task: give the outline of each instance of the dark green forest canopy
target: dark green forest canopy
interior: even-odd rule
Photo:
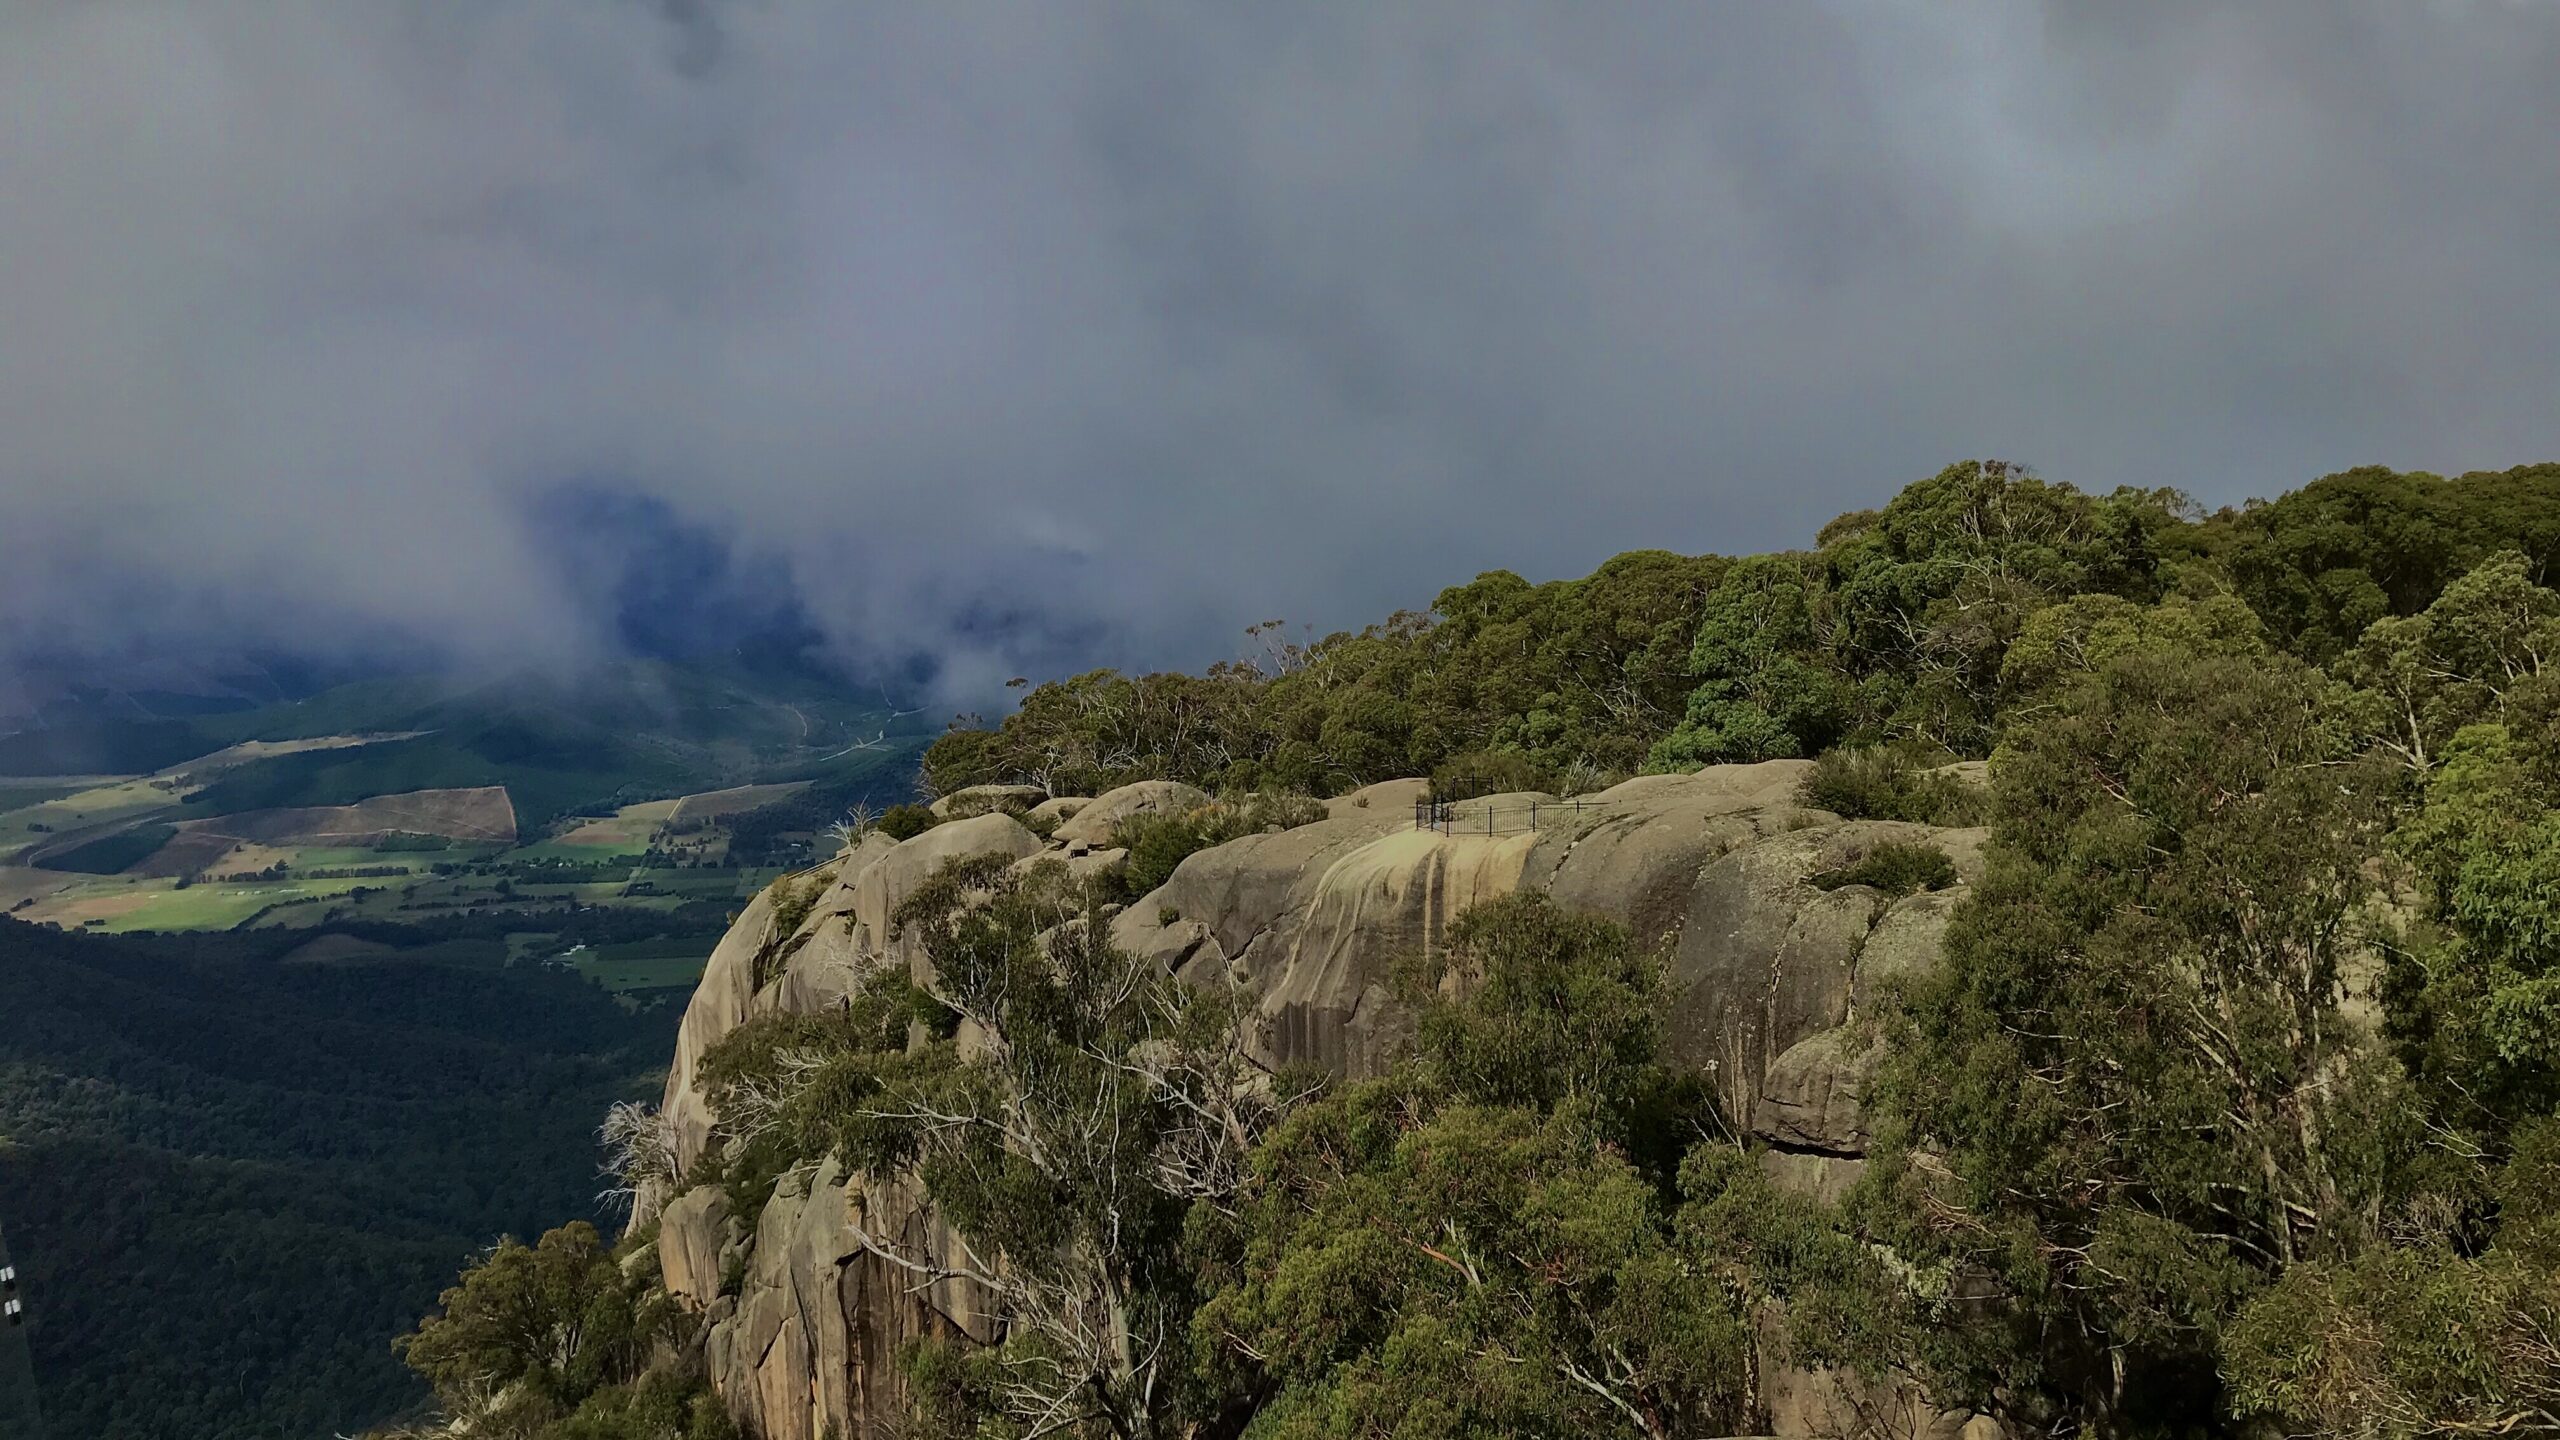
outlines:
[[[594,1207],[594,1128],[605,1106],[650,1087],[672,1041],[673,1009],[629,1013],[572,975],[501,969],[503,940],[486,941],[487,963],[304,964],[279,960],[308,933],[142,937],[81,936],[0,920],[0,1201],[32,1310],[35,1359],[54,1440],[204,1440],[349,1432],[425,1403],[426,1391],[389,1348],[461,1264],[505,1233],[531,1235]]]
[[[2447,478],[2368,467],[2335,474],[2275,500],[2218,513],[2196,528],[2192,541],[2201,552],[2220,557],[2236,589],[2260,616],[2278,645],[2314,663],[2326,663],[2350,645],[2374,620],[2419,612],[2455,578],[2498,550],[2518,551],[2536,582],[2548,584],[2560,563],[2560,463]]]
[[[1534,585],[1503,571],[1443,591],[1428,610],[1302,645],[1275,643],[1278,627],[1256,627],[1266,653],[1198,674],[1093,672],[1035,687],[999,726],[949,732],[925,756],[926,779],[941,792],[985,782],[1037,782],[1060,794],[1091,793],[1138,777],[1331,794],[1397,776],[1485,777],[1496,788],[1574,788],[1639,770],[1815,754],[1834,745],[1900,742],[1966,758],[1989,755],[2008,715],[2033,702],[2058,657],[2118,643],[2127,627],[2175,626],[2222,639],[2261,629],[2277,649],[2318,665],[2334,659],[2375,620],[2414,615],[2493,551],[2517,551],[2537,582],[2560,560],[2560,465],[2444,478],[2366,468],[2328,477],[2278,499],[2204,516],[2173,489],[2091,495],[1991,462],[1964,462],[1907,488],[1880,509],[1840,517],[1805,551],[1732,560],[1643,551],[1618,556],[1587,578]]]

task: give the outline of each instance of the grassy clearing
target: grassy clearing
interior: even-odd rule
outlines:
[[[579,974],[617,994],[691,986],[698,982],[714,940],[695,939],[641,942],[583,950],[571,963]]]
[[[548,839],[523,847],[518,853],[531,860],[556,859],[590,863],[602,859],[640,856],[661,841],[671,841],[709,855],[725,847],[725,836],[718,827],[720,821],[787,798],[808,787],[805,781],[734,787],[624,806],[611,816],[585,820]]]
[[[68,929],[91,928],[108,932],[208,930],[233,928],[282,901],[309,900],[282,913],[308,912],[306,923],[316,923],[329,906],[325,902],[367,883],[361,880],[289,881],[230,884],[208,883],[178,888],[173,880],[160,877],[104,877],[53,892],[17,914],[21,920],[57,923]]]
[[[142,776],[92,786],[64,796],[0,814],[0,854],[56,844],[75,831],[132,820],[176,805],[181,795]]]
[[[32,784],[0,784],[0,817],[10,812],[69,797],[88,787],[79,783],[36,783]]]
[[[262,760],[323,750],[345,749],[379,743],[416,738],[417,732],[391,732],[365,735],[332,735],[273,741],[244,741],[198,757],[165,767],[157,773],[163,776],[189,776],[206,777],[216,772]]]
[[[590,861],[611,856],[644,854],[661,829],[675,814],[684,801],[672,799],[628,805],[609,817],[588,820],[551,839],[524,847],[522,852],[530,857]]]

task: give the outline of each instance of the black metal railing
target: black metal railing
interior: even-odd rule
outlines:
[[[1596,807],[1580,797],[1560,800],[1532,800],[1489,803],[1474,801],[1422,800],[1414,803],[1414,828],[1434,830],[1447,835],[1495,835],[1526,833],[1545,827],[1571,824]]]

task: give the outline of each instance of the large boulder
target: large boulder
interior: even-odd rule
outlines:
[[[1197,787],[1171,780],[1146,780],[1111,789],[1082,807],[1058,826],[1051,839],[1062,845],[1100,848],[1111,843],[1113,831],[1125,820],[1141,815],[1182,813],[1212,804],[1212,796]]]
[[[1257,997],[1255,1048],[1272,1064],[1311,1059],[1351,1074],[1368,1073],[1384,1061],[1396,1025],[1384,983],[1396,957],[1439,940],[1449,919],[1471,904],[1515,887],[1534,835],[1450,838],[1416,828],[1410,811],[1366,811],[1237,840],[1187,857],[1163,886],[1129,906],[1114,923],[1114,942],[1134,952],[1163,957],[1194,983],[1242,985]]]
[[[1771,1063],[1762,1079],[1752,1123],[1755,1132],[1775,1145],[1847,1155],[1863,1154],[1869,1137],[1862,1100],[1878,1056],[1870,1037],[1846,1026],[1817,1034],[1792,1045]]]
[[[1430,783],[1427,779],[1409,778],[1378,782],[1325,801],[1330,818],[1358,818],[1373,811],[1388,814],[1409,813],[1429,796]]]
[[[1877,923],[1860,951],[1851,994],[1851,1014],[1867,1013],[1889,987],[1916,977],[1937,965],[1954,911],[1969,892],[1961,887],[1943,891],[1914,894],[1895,902]]]
[[[947,862],[992,854],[1017,859],[1040,851],[1041,841],[1011,815],[998,812],[938,825],[902,843],[874,832],[830,864],[832,878],[790,935],[776,933],[774,889],[757,894],[718,943],[682,1019],[662,1103],[680,1172],[695,1164],[709,1135],[713,1117],[697,1080],[701,1058],[720,1038],[747,1021],[772,1012],[811,1012],[843,996],[861,976],[880,964],[915,964],[893,932],[891,917],[900,903]],[[758,987],[758,964],[788,952],[779,976]]]
[[[1808,882],[1816,875],[1843,867],[1881,842],[1927,843],[1934,832],[1927,827],[1893,822],[1858,821],[1808,825],[1743,845],[1704,868],[1691,888],[1687,914],[1671,952],[1670,1044],[1674,1057],[1709,1072],[1729,1114],[1750,1116],[1768,1063],[1798,1041],[1847,1022],[1858,960],[1879,920],[1892,907],[1888,896],[1860,884],[1825,891]]]
[[[783,942],[793,950],[773,992],[759,997],[758,1013],[771,1009],[789,1013],[812,1013],[834,1002],[850,990],[870,961],[859,945],[859,883],[863,873],[898,848],[899,842],[873,830],[833,862],[835,879],[811,906],[796,934]]]
[[[1792,805],[1806,762],[1778,761],[1718,768],[1687,774],[1639,777],[1596,795],[1561,801],[1553,820],[1544,828],[1528,881],[1570,906],[1610,916],[1628,926],[1640,944],[1668,948],[1687,921],[1692,890],[1705,867],[1746,844],[1797,825],[1811,816]]]
[[[971,1282],[951,1276],[921,1277],[905,1261],[960,1253],[956,1239],[906,1185],[866,1186],[829,1158],[808,1173],[783,1176],[759,1219],[750,1264],[735,1309],[711,1325],[703,1349],[714,1386],[737,1416],[767,1440],[823,1440],[827,1435],[892,1435],[911,1410],[899,1365],[900,1352],[916,1339],[969,1337],[985,1344],[999,1337],[989,1324],[995,1306]],[[668,1208],[672,1216],[691,1196]]]
[[[1043,848],[1040,838],[1008,813],[994,812],[968,819],[946,822],[907,840],[869,866],[856,881],[852,917],[854,943],[859,954],[909,966],[922,979],[922,954],[902,944],[894,918],[899,907],[948,863],[996,855],[1011,860],[1035,854]]]
[[[734,1236],[724,1192],[719,1186],[700,1186],[677,1197],[665,1207],[659,1219],[658,1246],[662,1284],[669,1294],[697,1309],[706,1308],[720,1296],[723,1249]]]
[[[1033,806],[1024,816],[1025,822],[1036,828],[1045,824],[1052,825],[1066,821],[1092,803],[1092,797],[1065,796],[1051,798]]]

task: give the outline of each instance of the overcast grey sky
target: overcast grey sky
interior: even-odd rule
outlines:
[[[2541,0],[2305,0],[2305,4],[929,5],[790,0],[0,0],[0,642],[226,626],[316,640],[389,621],[483,659],[591,654],[592,618],[531,515],[564,482],[656,496],[790,574],[848,656],[944,653],[959,686],[1076,659],[1196,664],[1258,618],[1356,624],[1494,566],[1551,578],[1633,546],[1736,552],[1782,547],[1958,457],[1996,454],[2089,487],[2175,483],[2212,502],[2275,491],[2358,462],[2452,471],[2560,457],[2560,6]]]

